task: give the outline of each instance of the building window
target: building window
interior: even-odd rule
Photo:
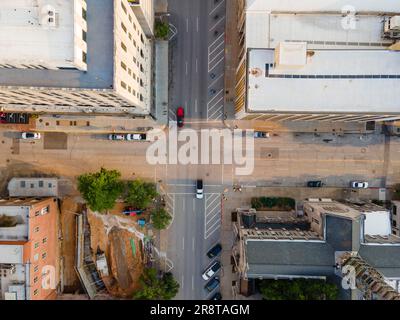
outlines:
[[[124,32],[127,33],[127,30],[124,24],[121,22],[121,26]]]
[[[38,253],[34,255],[34,261],[37,261],[39,258],[39,254]]]
[[[34,248],[37,249],[39,246],[39,242],[37,242],[34,244]]]
[[[313,222],[319,225],[319,221],[317,219],[313,218],[312,217],[312,222]]]
[[[34,272],[37,272],[39,268],[38,265],[35,265],[34,270]]]
[[[20,181],[20,186],[21,188],[25,188],[26,186],[26,182],[24,181]]]
[[[87,14],[87,13],[85,9],[83,7],[82,10],[82,17],[86,22]]]
[[[125,90],[127,87],[127,86],[125,82],[121,81],[121,85]]]
[[[35,216],[39,216],[40,215],[40,211],[36,211],[35,214]]]
[[[393,220],[393,227],[396,227],[397,225],[397,224],[396,220]]]
[[[42,239],[42,243],[44,244],[47,243],[47,237],[46,237]]]
[[[86,43],[87,39],[87,35],[86,31],[82,30],[82,37],[83,41],[85,41]]]
[[[86,52],[83,51],[82,54],[82,61],[85,63],[87,63],[87,56]]]
[[[121,47],[126,53],[127,51],[127,47],[126,46],[122,41],[121,43]]]
[[[49,213],[49,208],[50,210],[49,205],[45,207],[43,209],[42,207],[41,214],[43,215]]]
[[[46,251],[45,253],[44,251],[42,254],[42,259],[46,259],[47,255]]]
[[[39,226],[36,226],[34,229],[35,234],[36,233],[39,232],[40,229]]]
[[[121,6],[124,12],[127,14],[127,10],[123,3],[121,1]]]
[[[38,279],[38,277],[36,275],[34,278],[34,283],[37,283]]]
[[[121,67],[125,70],[127,70],[127,67],[125,63],[121,61]]]
[[[38,183],[38,185],[41,189],[42,188],[44,187],[44,183],[41,179]]]
[[[36,296],[37,294],[38,296],[38,289],[35,289],[33,294]]]

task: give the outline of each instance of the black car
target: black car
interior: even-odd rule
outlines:
[[[307,184],[308,187],[316,188],[320,187],[324,186],[323,185],[322,181],[308,181]]]
[[[206,284],[204,288],[208,291],[211,292],[219,286],[220,282],[221,281],[217,278],[219,277],[215,277],[212,279]]]
[[[220,292],[218,292],[214,294],[210,299],[211,300],[222,300],[222,296]]]
[[[210,259],[215,257],[219,255],[221,253],[222,249],[222,247],[220,243],[217,244],[207,252],[207,255]]]

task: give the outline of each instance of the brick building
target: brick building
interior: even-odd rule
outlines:
[[[57,227],[58,221],[58,206],[56,198],[46,198],[42,199],[32,198],[11,198],[9,199],[0,199],[0,300],[43,300],[56,298],[56,288],[59,282],[58,269]]]

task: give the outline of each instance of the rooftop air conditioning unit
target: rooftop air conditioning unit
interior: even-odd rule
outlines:
[[[400,16],[394,16],[388,19],[385,19],[384,24],[384,37],[391,39],[400,39]]]

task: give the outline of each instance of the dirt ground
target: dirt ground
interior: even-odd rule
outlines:
[[[76,232],[75,213],[81,212],[81,208],[79,204],[75,202],[73,198],[66,198],[62,201],[61,208],[61,227],[63,240],[61,246],[61,255],[63,259],[63,271],[64,289],[64,293],[73,293],[77,291],[81,291],[81,285],[78,277],[74,268],[75,264],[76,238]]]
[[[142,256],[142,241],[139,234],[146,234],[145,230],[141,230],[137,225],[136,220],[139,218],[146,218],[145,214],[138,217],[127,217],[122,215],[124,204],[118,203],[115,209],[111,211],[108,215],[101,215],[88,211],[88,220],[90,225],[91,235],[91,246],[94,253],[96,253],[98,248],[102,251],[104,251],[106,256],[110,274],[108,277],[103,277],[103,280],[110,294],[116,297],[125,298],[132,298],[133,294],[140,288],[140,283],[139,279],[144,267],[144,262]],[[134,244],[134,249],[132,248],[131,239]]]

